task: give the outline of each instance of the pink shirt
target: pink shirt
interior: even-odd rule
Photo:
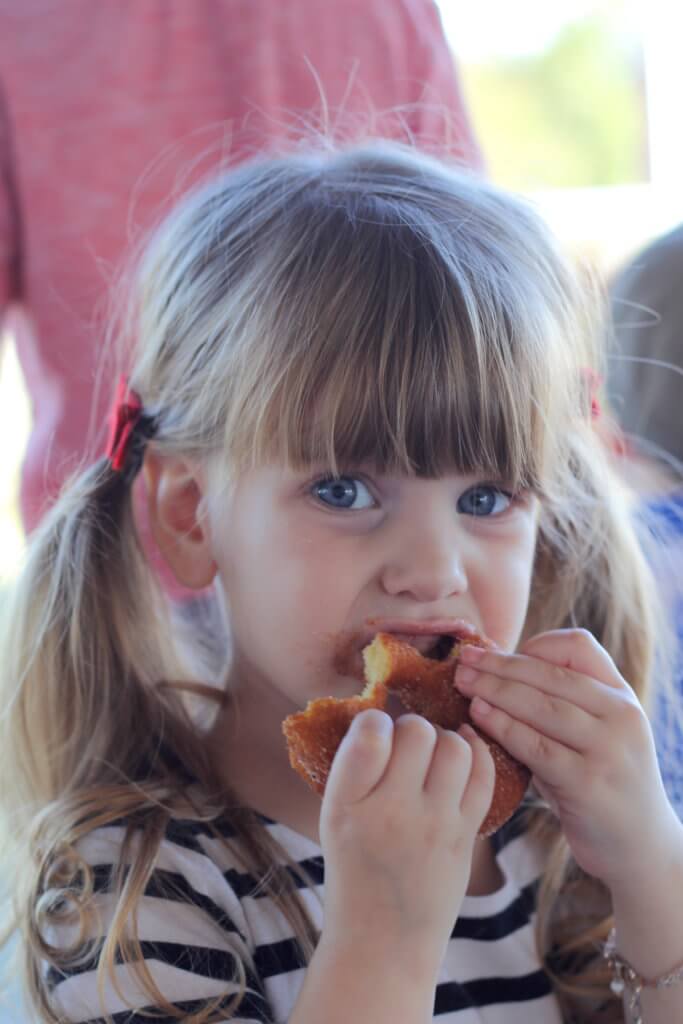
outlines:
[[[28,310],[33,328],[18,331],[18,351],[33,406],[34,425],[23,469],[21,508],[26,529],[31,529],[67,474],[86,452],[86,439],[100,447],[112,389],[110,380],[93,409],[95,370],[102,346],[111,286],[132,243],[195,178],[215,166],[220,156],[243,157],[305,115],[321,127],[321,83],[332,125],[336,118],[346,137],[367,131],[370,111],[402,107],[402,114],[380,117],[373,133],[402,136],[402,121],[418,139],[458,152],[466,162],[479,167],[481,159],[466,116],[454,65],[433,0],[159,0],[0,0],[0,311],[16,301]],[[100,433],[88,432],[92,413]]]

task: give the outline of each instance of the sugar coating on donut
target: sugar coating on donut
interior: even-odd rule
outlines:
[[[323,795],[334,756],[353,719],[360,711],[374,707],[381,709],[385,707],[387,696],[386,691],[380,683],[367,686],[361,695],[345,699],[328,697],[310,701],[304,711],[290,715],[283,721],[282,728],[287,741],[290,764],[319,795]]]
[[[436,725],[456,731],[464,723],[470,724],[487,744],[494,760],[496,779],[492,803],[479,831],[480,836],[489,836],[505,823],[520,803],[527,789],[530,772],[501,747],[474,726],[469,717],[469,701],[454,687],[454,673],[461,644],[469,643],[487,647],[490,642],[476,635],[467,635],[458,639],[445,659],[437,661],[425,656],[408,643],[390,634],[379,633],[363,651],[366,686],[360,695],[345,699],[328,697],[310,701],[304,711],[288,716],[282,726],[287,743],[290,763],[315,792],[322,796],[335,754],[354,717],[361,711],[372,707],[384,709],[390,692],[396,696],[407,711],[421,715]]]

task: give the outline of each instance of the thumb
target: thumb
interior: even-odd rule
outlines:
[[[355,716],[335,755],[326,786],[323,802],[329,806],[358,803],[369,795],[376,787],[382,778],[390,758],[393,740],[393,723],[389,715],[377,709],[367,709]]]

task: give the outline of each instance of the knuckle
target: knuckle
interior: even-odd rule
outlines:
[[[587,651],[593,651],[598,643],[592,633],[584,627],[573,629],[573,633],[575,642],[580,649]]]
[[[393,846],[398,846],[402,841],[412,830],[412,823],[408,821],[405,813],[401,807],[390,806],[385,808],[383,812],[378,819],[377,824],[379,828],[379,833]]]
[[[625,731],[629,732],[639,730],[647,719],[644,709],[636,699],[625,697],[621,700],[618,713],[620,722]]]
[[[533,731],[530,742],[531,760],[540,761],[547,763],[553,760],[553,743],[543,734]]]
[[[556,697],[550,694],[539,694],[539,712],[545,717],[554,718],[559,715],[562,709],[560,700]]]
[[[478,691],[482,696],[495,700],[508,684],[494,675],[482,676],[479,681],[479,687]]]
[[[442,730],[438,739],[438,751],[454,761],[461,763],[469,762],[472,757],[472,750],[468,742],[456,732],[449,730]]]

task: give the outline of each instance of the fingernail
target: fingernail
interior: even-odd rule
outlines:
[[[492,706],[486,701],[479,697],[475,697],[471,704],[471,712],[482,716],[487,714],[492,710]]]
[[[465,685],[469,685],[474,683],[479,673],[475,669],[466,666],[458,665],[455,674],[456,683]]]
[[[459,654],[459,660],[472,664],[476,663],[485,653],[484,649],[467,644],[462,644]]]
[[[362,730],[382,735],[389,732],[393,729],[393,723],[390,716],[381,710],[373,708],[374,709],[366,709],[358,713],[352,721],[351,725],[355,726],[355,730]]]

